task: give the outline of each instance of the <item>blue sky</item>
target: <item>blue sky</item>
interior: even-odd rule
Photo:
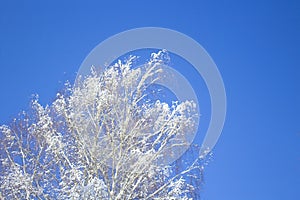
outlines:
[[[21,110],[27,108],[31,94],[38,93],[43,104],[50,103],[55,97],[56,92],[62,87],[62,82],[68,79],[74,80],[79,66],[88,53],[98,44],[110,36],[129,29],[148,26],[164,27],[179,31],[193,38],[205,48],[214,60],[222,75],[226,88],[228,104],[227,118],[222,135],[215,148],[213,160],[206,169],[203,199],[212,200],[224,199],[228,200],[281,199],[300,199],[300,42],[300,3],[296,1],[253,1],[245,2],[229,0],[225,1],[155,1],[91,1],[87,2],[71,1],[52,1],[44,4],[39,1],[8,1],[0,0],[0,123],[6,123]]]

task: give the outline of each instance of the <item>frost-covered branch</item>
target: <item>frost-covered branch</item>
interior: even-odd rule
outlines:
[[[55,101],[49,106],[44,107],[39,104],[37,98],[32,101],[30,111],[22,114],[8,126],[0,126],[1,141],[0,168],[0,197],[6,199],[141,199],[185,199],[194,198],[196,187],[189,178],[197,175],[187,176],[197,170],[199,175],[203,172],[198,157],[189,165],[178,167],[175,162],[163,167],[161,163],[162,159],[168,159],[176,148],[181,148],[190,144],[185,140],[184,135],[189,132],[194,131],[197,121],[196,104],[190,101],[174,102],[171,106],[158,100],[152,101],[148,99],[148,88],[160,78],[162,58],[166,52],[161,51],[156,54],[152,54],[150,61],[142,68],[133,69],[132,65],[136,57],[131,57],[125,62],[119,61],[102,72],[97,74],[95,67],[91,69],[91,74],[81,78],[73,88],[67,83],[64,92],[58,93]]]

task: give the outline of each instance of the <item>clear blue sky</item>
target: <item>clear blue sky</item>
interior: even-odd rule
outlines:
[[[229,0],[225,1],[155,1],[100,1],[79,3],[79,1],[57,1],[53,2],[0,0],[0,123],[6,123],[21,110],[27,108],[31,94],[38,93],[43,104],[50,103],[54,98],[57,90],[63,87],[61,83],[68,79],[74,80],[75,74],[84,58],[98,43],[115,34],[128,29],[147,26],[155,26],[169,28],[182,32],[198,41],[209,53],[216,63],[223,77],[227,92],[228,108],[226,123],[221,137],[214,151],[214,159],[206,169],[203,199],[212,200],[265,200],[300,199],[300,3],[296,1],[250,1],[246,2]]]

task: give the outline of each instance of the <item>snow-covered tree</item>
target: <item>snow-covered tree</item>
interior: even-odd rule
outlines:
[[[161,164],[162,159],[168,159],[172,154],[174,149],[190,144],[184,140],[184,135],[189,132],[194,131],[197,121],[196,105],[193,101],[175,102],[171,105],[157,100],[153,101],[146,96],[149,92],[148,87],[160,78],[161,69],[160,64],[164,61],[159,57],[166,52],[161,51],[156,54],[152,54],[150,61],[142,68],[132,68],[133,63],[137,57],[131,57],[123,62],[119,61],[102,72],[97,72],[96,68],[92,68],[90,75],[83,77],[72,87],[68,84],[63,92],[57,94],[56,100],[49,106],[44,107],[38,103],[38,97],[32,101],[30,111],[21,113],[9,126],[4,125],[0,127],[0,198],[7,199],[147,199],[196,199],[195,195],[198,189],[194,181],[202,178],[196,175],[201,174],[202,167],[199,157],[186,164],[181,164],[177,161],[165,166]]]

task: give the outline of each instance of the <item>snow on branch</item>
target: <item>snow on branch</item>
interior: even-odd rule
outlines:
[[[142,68],[132,68],[133,63],[137,58],[132,56],[125,62],[119,61],[100,73],[92,66],[90,75],[81,78],[78,84],[73,87],[66,83],[65,93],[58,93],[55,101],[49,106],[44,107],[38,103],[38,99],[34,99],[31,104],[31,109],[28,113],[24,112],[8,126],[4,125],[0,127],[1,146],[0,151],[0,197],[6,199],[142,199],[196,199],[202,167],[200,160],[197,156],[192,164],[179,166],[177,161],[166,166],[160,164],[162,159],[166,159],[176,153],[176,149],[190,144],[185,141],[184,137],[187,132],[195,131],[197,114],[195,103],[191,101],[175,102],[171,105],[157,100],[153,102],[148,100],[147,88],[157,80],[162,70],[159,66],[163,59],[167,59],[165,50],[152,54],[150,61]]]

